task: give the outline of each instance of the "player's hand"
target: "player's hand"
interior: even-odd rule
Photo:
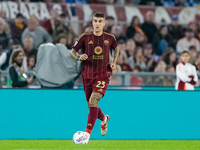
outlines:
[[[88,57],[88,55],[86,54],[82,54],[79,59],[81,61],[86,60]]]
[[[30,84],[34,82],[34,79],[32,78],[27,78],[28,85],[29,84]]]
[[[110,65],[110,66],[112,70],[112,71],[116,71],[116,64],[112,62]]]

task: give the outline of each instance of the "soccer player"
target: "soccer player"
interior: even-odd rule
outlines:
[[[116,64],[119,53],[119,51],[115,37],[111,34],[107,33],[102,30],[105,25],[105,18],[103,13],[98,12],[93,15],[93,22],[92,20],[93,28],[93,32],[87,32],[80,35],[76,42],[72,47],[72,49],[70,53],[70,57],[78,61],[82,61],[82,73],[84,89],[89,109],[88,119],[87,124],[85,135],[86,140],[85,140],[84,144],[87,144],[89,141],[90,135],[95,124],[97,118],[102,120],[101,127],[101,134],[104,136],[107,132],[108,122],[110,118],[108,115],[104,115],[100,108],[98,104],[101,98],[104,96],[107,89],[112,71],[116,71]],[[114,49],[114,58],[111,64],[109,64],[109,54],[110,48]],[[78,49],[82,49],[83,54],[79,56],[77,54]]]
[[[193,66],[193,65],[189,63],[190,57],[190,55],[188,51],[183,51],[181,54],[180,59],[181,57],[182,63],[179,63],[176,67],[177,82],[176,83],[176,90],[194,90],[194,85],[197,83],[198,79],[195,66]]]

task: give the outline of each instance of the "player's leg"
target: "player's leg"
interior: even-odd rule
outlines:
[[[100,100],[103,96],[101,93],[93,92],[90,98],[89,103],[89,111],[87,124],[86,131],[86,133],[87,131],[90,135],[95,124],[96,120],[98,116],[98,104]]]
[[[102,96],[103,98],[105,94],[109,83],[109,78],[103,78],[101,79],[96,79],[98,80],[94,81],[93,88],[93,92],[96,92],[102,94]],[[104,114],[101,109],[102,108],[98,107],[98,118],[102,121],[101,124],[101,134],[104,136],[107,132],[108,122],[110,118],[108,115],[104,115]]]

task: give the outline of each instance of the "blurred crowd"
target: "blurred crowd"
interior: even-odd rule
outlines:
[[[198,0],[12,0],[10,1],[21,2],[19,1],[28,2],[47,2],[64,3],[73,3],[86,4],[90,3],[91,4],[95,3],[93,4],[126,4],[143,5],[160,6],[166,6],[164,7],[173,6],[183,6],[188,7],[190,6],[195,7],[199,5],[200,3],[200,1]],[[6,0],[1,0],[4,1],[8,1]]]
[[[138,16],[132,16],[132,21],[127,27],[126,31],[124,31],[122,25],[117,24],[113,16],[106,16],[106,24],[104,29],[106,32],[114,34],[116,38],[120,52],[119,58],[117,62],[118,65],[117,72],[125,71],[142,72],[157,72],[163,73],[167,72],[174,73],[176,66],[180,61],[179,54],[185,50],[189,51],[191,58],[190,62],[195,65],[197,70],[200,70],[200,42],[199,44],[200,36],[200,14],[195,15],[195,20],[191,21],[187,26],[181,26],[179,23],[179,15],[172,15],[172,24],[165,24],[165,20],[161,25],[156,24],[154,14],[152,11],[148,11],[144,17],[145,20],[142,24]],[[58,43],[64,44],[69,50],[78,37],[74,31],[75,30],[64,13],[60,14],[55,10],[50,11],[50,18],[40,23],[36,16],[32,15],[28,21],[22,14],[18,13],[15,19],[13,20],[6,21],[4,12],[0,10],[0,66],[1,70],[6,70],[9,65],[9,60],[13,50],[20,47],[23,49],[25,55],[23,65],[24,71],[33,70],[35,65],[37,52],[39,45],[50,42],[55,44]],[[92,28],[91,21],[88,24],[84,26],[82,32],[92,32]],[[112,51],[110,51],[111,58],[113,54]]]

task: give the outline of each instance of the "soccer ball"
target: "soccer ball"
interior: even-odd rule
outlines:
[[[89,134],[88,134],[85,132],[81,131],[77,131],[73,136],[73,143],[76,144],[88,144],[89,140]]]

